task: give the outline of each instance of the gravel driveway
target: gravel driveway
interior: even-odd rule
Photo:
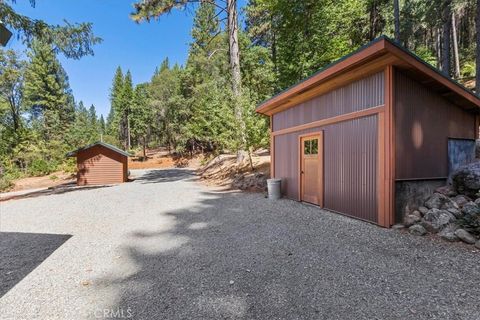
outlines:
[[[419,238],[393,230],[388,230],[289,200],[270,202],[260,194],[215,191],[200,184],[189,170],[174,169],[136,172],[141,178],[129,183],[108,187],[78,190],[0,203],[0,294],[0,319],[84,319],[107,318],[157,319],[426,319],[480,319],[480,253],[459,244],[450,244],[430,238]]]

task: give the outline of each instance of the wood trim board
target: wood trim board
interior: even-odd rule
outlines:
[[[317,127],[329,125],[354,119],[368,116],[379,113],[384,111],[384,104],[379,106],[370,108],[359,111],[349,113],[333,117],[312,122],[305,124],[292,127],[271,132],[273,136],[281,135],[303,130],[312,128]]]

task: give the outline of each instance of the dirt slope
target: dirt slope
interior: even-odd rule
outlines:
[[[261,192],[265,191],[266,185],[266,180],[270,175],[270,155],[264,152],[255,154],[252,158],[253,162],[254,170],[252,170],[248,160],[241,164],[237,164],[236,159],[236,155],[230,154],[220,155],[207,162],[207,163],[198,170],[201,179],[210,185],[221,186],[227,188]]]

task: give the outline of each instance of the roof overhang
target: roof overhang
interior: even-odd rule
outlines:
[[[84,151],[93,147],[97,146],[101,146],[111,150],[115,152],[128,157],[132,155],[112,145],[102,142],[96,142],[89,145],[80,148],[70,152],[66,154],[66,157],[72,157],[76,156],[79,152]]]
[[[412,53],[386,37],[380,37],[367,45],[329,65],[306,79],[265,101],[258,106],[256,110],[260,114],[271,115],[284,110],[322,94],[374,73],[384,70],[386,66],[392,65],[403,71],[423,84],[434,89],[438,93],[465,109],[480,113],[480,98],[472,92],[453,80],[447,77]]]

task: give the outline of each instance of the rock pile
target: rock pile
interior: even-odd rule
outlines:
[[[244,174],[236,174],[232,182],[232,186],[241,190],[262,191],[266,191],[267,185],[267,174],[260,172]]]
[[[409,229],[410,233],[416,235],[424,235],[428,233],[437,233],[442,238],[448,241],[462,241],[469,244],[473,244],[480,249],[480,161],[477,161],[461,168],[452,175],[453,186],[446,186],[436,189],[435,193],[428,198],[423,205],[405,214],[403,226]]]

